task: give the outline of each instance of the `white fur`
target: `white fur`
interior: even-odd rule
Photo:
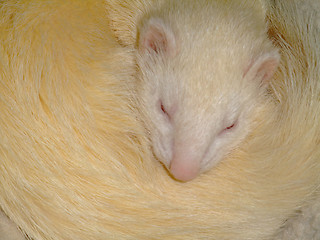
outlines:
[[[9,0],[0,2],[0,167],[0,204],[3,210],[23,231],[36,240],[175,239],[189,239],[244,240],[271,239],[301,209],[310,205],[318,194],[319,187],[320,155],[319,53],[318,32],[314,27],[315,15],[304,15],[296,6],[300,1],[276,1],[284,7],[276,6],[271,16],[271,33],[281,50],[281,63],[269,90],[275,101],[266,103],[255,123],[255,127],[246,141],[239,145],[238,149],[216,167],[192,181],[184,183],[173,180],[157,161],[151,157],[146,136],[136,112],[137,106],[130,92],[135,82],[131,75],[134,69],[134,62],[131,52],[119,47],[110,34],[106,12],[112,6],[119,10],[117,19],[132,18],[128,12],[139,12],[147,7],[133,8],[137,3],[148,6],[150,1],[107,1],[91,0],[85,1],[71,0],[23,1]],[[132,22],[121,22],[133,26]]]
[[[276,50],[267,38],[264,16],[257,14],[251,4],[244,4],[237,1],[222,2],[216,1],[176,1],[166,1],[160,6],[156,5],[156,10],[150,11],[142,18],[139,30],[139,53],[137,58],[140,72],[138,76],[141,82],[138,87],[138,94],[149,126],[153,149],[159,159],[177,179],[186,181],[195,178],[198,174],[208,170],[228,155],[247,135],[254,128],[254,116],[258,113],[261,106],[268,101],[264,94],[267,82],[272,76],[278,64],[279,56]]]

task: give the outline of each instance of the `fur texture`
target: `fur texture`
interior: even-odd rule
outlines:
[[[106,0],[107,8],[109,25],[110,25],[115,34],[115,36],[120,44],[125,46],[132,45],[136,44],[137,28],[137,23],[141,18],[147,12],[154,8],[155,4],[161,5],[166,0],[143,0],[127,1],[125,2],[117,0]],[[269,3],[269,1],[259,0],[252,1],[237,1],[241,3],[252,5],[257,15],[265,16]],[[229,3],[233,0],[224,0],[225,3]],[[211,1],[206,1],[209,3]]]
[[[209,172],[188,183],[180,183],[172,179],[150,153],[145,132],[134,111],[136,107],[130,90],[135,82],[131,76],[134,70],[132,51],[119,47],[110,34],[104,2],[96,0],[84,1],[17,1],[9,0],[0,4],[0,137],[0,204],[4,211],[23,231],[36,240],[164,239],[234,239],[241,240],[272,239],[281,226],[317,196],[319,187],[320,155],[319,53],[318,30],[314,28],[314,19],[312,15],[297,17],[302,14],[293,1],[282,1],[274,7],[270,16],[270,33],[280,47],[282,55],[281,65],[270,91],[275,98],[265,106],[250,137],[231,156]],[[285,24],[280,22],[276,19],[285,19]]]
[[[161,5],[155,4],[152,10],[143,15],[138,25],[138,34],[137,59],[139,84],[137,92],[150,134],[154,153],[176,179],[187,181],[192,179],[215,166],[240,144],[254,127],[255,117],[268,101],[265,92],[268,84],[279,63],[279,54],[267,36],[267,28],[264,20],[265,16],[256,11],[254,1],[246,2],[235,0],[224,1],[190,0],[167,0]]]

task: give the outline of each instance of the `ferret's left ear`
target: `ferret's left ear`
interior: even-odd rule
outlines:
[[[262,86],[263,85],[267,84],[272,77],[276,71],[280,61],[280,57],[279,53],[277,51],[273,52],[264,54],[251,63],[248,68],[245,72],[244,77],[248,77],[256,80],[261,82]]]
[[[177,50],[176,37],[170,26],[164,22],[161,18],[149,18],[141,30],[139,38],[139,45],[138,47],[140,52],[144,52],[146,51],[151,53],[160,54],[160,53],[166,56],[174,56]]]

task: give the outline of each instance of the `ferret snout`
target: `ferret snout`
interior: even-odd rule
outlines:
[[[178,161],[180,160],[173,160],[171,163],[170,168],[169,170],[175,179],[186,182],[186,181],[190,181],[197,177],[199,173],[199,164],[198,166],[194,166],[193,162],[190,162],[190,164],[182,163]]]
[[[189,150],[185,148],[185,151],[182,149],[178,151],[174,151],[172,160],[171,161],[169,169],[170,173],[172,174],[175,179],[182,181],[189,181],[195,178],[199,175],[200,171],[200,164],[201,162],[196,159],[191,155]]]

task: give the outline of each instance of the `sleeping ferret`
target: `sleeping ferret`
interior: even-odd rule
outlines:
[[[191,180],[201,173],[213,167],[219,162],[245,138],[252,128],[256,110],[265,98],[266,87],[277,67],[279,60],[278,52],[267,37],[267,29],[263,15],[253,11],[253,5],[239,1],[193,1],[169,0],[158,4],[143,17],[138,25],[137,57],[139,85],[138,91],[150,131],[150,135],[155,155],[167,168],[176,179],[184,181]]]
[[[301,11],[299,0],[277,1],[273,13],[269,15],[271,34],[281,51],[281,62],[269,89],[274,99],[266,98],[249,135],[227,158],[210,171],[187,183],[173,180],[150,155],[145,133],[140,120],[130,108],[138,108],[127,88],[135,87],[135,79],[130,77],[136,65],[131,52],[115,43],[107,26],[105,5],[115,0],[64,1],[60,0],[28,1],[7,0],[0,3],[0,137],[0,206],[9,218],[33,240],[49,240],[161,239],[184,240],[199,239],[226,240],[271,239],[280,229],[287,230],[287,220],[300,213],[301,208],[310,204],[319,189],[320,179],[320,145],[319,63],[320,55],[319,30],[315,28],[315,16]],[[125,7],[138,1],[117,1]],[[147,4],[148,0],[139,0]]]

